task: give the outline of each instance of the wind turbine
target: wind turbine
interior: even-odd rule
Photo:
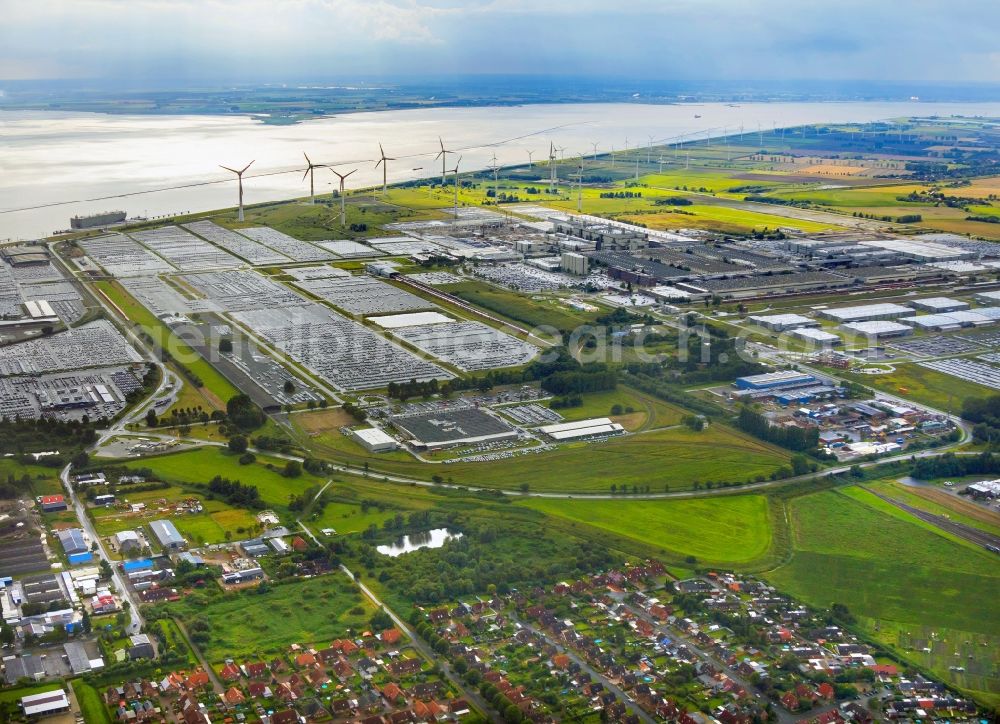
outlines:
[[[663,170],[663,166],[664,160],[662,154],[659,157],[658,161],[659,165],[659,169],[658,173],[662,175]]]
[[[458,178],[459,170],[459,166],[463,156],[460,155],[452,172],[454,175],[454,218],[458,219],[458,193],[459,183]]]
[[[451,151],[446,150],[443,144],[443,141],[439,135],[439,140],[440,150],[434,159],[440,158],[442,162],[442,172],[441,183],[444,187],[446,180],[446,157]],[[387,159],[391,161],[395,159]]]
[[[616,160],[615,148],[613,144],[611,147],[611,168],[613,169],[615,166],[615,158]]]
[[[533,166],[533,155],[534,151],[529,150],[525,152],[528,154],[529,162],[529,169],[534,167]]]
[[[315,203],[314,184],[314,168],[321,168],[327,166],[324,164],[313,164],[307,155],[303,151],[303,155],[306,160],[308,165],[303,176],[303,181],[308,175],[310,179],[310,203]]]
[[[340,220],[341,226],[346,226],[345,194],[345,179],[358,170],[354,169],[344,174],[342,174],[334,169],[330,169],[339,179],[339,192],[341,200],[341,209]]]
[[[489,168],[492,170],[494,177],[494,203],[499,206],[498,181],[498,172],[501,167],[497,163],[497,159],[494,151],[492,158],[492,164]]]
[[[397,160],[397,159],[385,156],[384,151],[381,144],[379,144],[380,156],[375,166],[376,170],[381,165],[383,169],[383,195],[386,195],[387,191],[387,162]]]
[[[647,164],[651,163],[651,151],[653,139],[653,136],[648,136],[647,157]]]
[[[550,140],[549,168],[550,174],[549,184],[550,182],[550,188],[554,187],[557,182],[557,171],[555,149],[554,145]]]
[[[584,159],[583,154],[581,154],[577,173],[578,197],[578,213],[582,213],[582,188],[583,166]]]
[[[239,194],[238,215],[238,221],[244,221],[243,195],[242,176],[254,162],[253,160],[240,170],[238,170],[220,165],[220,167],[235,174],[238,179]]]
[[[591,144],[593,148],[593,159],[596,163],[597,159],[597,154],[598,144],[599,143],[595,142]]]

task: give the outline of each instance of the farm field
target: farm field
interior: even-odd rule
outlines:
[[[716,205],[696,204],[682,207],[684,213],[664,212],[631,216],[627,215],[622,216],[621,220],[644,224],[648,228],[659,229],[698,228],[725,233],[743,233],[754,230],[775,229],[779,227],[792,228],[807,232],[822,231],[838,228],[831,224],[817,222]]]
[[[332,639],[363,631],[375,609],[342,574],[337,573],[301,581],[271,584],[265,594],[252,588],[237,592],[211,595],[195,593],[178,602],[167,605],[166,610],[178,617],[188,628],[193,621],[200,619],[208,623],[210,639],[199,646],[211,664],[217,664],[230,657],[238,660],[248,657],[280,653],[293,643],[328,645]]]
[[[519,503],[551,515],[577,521],[674,552],[682,556],[695,556],[701,564],[728,565],[748,563],[764,555],[772,542],[767,497],[760,495],[733,495],[702,499],[653,501],[605,500],[600,501],[533,499]]]
[[[686,412],[680,408],[624,386],[619,386],[616,390],[582,395],[584,404],[578,407],[563,408],[557,410],[567,422],[597,417],[610,416],[630,430],[659,428],[679,424]],[[617,404],[623,408],[623,415],[611,415],[611,408]],[[628,414],[628,408],[632,408],[633,412]]]
[[[876,503],[882,502],[865,491],[855,490],[848,494],[844,491],[831,491],[800,497],[790,503],[793,552],[789,562],[765,575],[777,586],[812,605],[827,607],[836,602],[846,605],[854,615],[862,619],[871,634],[898,646],[893,630],[911,630],[912,626],[951,630],[968,639],[968,635],[987,637],[995,650],[1000,644],[1000,616],[995,595],[1000,579],[993,554],[958,543],[907,520],[883,512]],[[977,682],[970,688],[985,692],[996,686],[996,680],[989,687]],[[934,674],[950,679],[948,668],[935,668]]]

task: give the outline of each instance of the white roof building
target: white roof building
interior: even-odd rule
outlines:
[[[349,433],[353,439],[371,452],[378,452],[395,450],[398,446],[398,442],[392,437],[380,429],[372,427],[353,430]]]
[[[66,692],[60,688],[52,691],[26,696],[21,699],[20,704],[25,717],[42,716],[69,710],[70,704]]]

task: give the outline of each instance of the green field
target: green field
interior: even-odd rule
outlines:
[[[29,492],[35,496],[64,493],[58,469],[45,467],[40,465],[23,465],[18,460],[11,458],[0,458],[0,476],[5,480],[12,476],[16,480],[20,480],[25,474],[31,478],[31,488]]]
[[[188,626],[196,619],[203,619],[209,624],[210,640],[198,646],[211,664],[216,664],[231,656],[237,660],[256,655],[271,655],[283,652],[293,643],[314,644],[319,648],[328,646],[331,640],[351,634],[360,634],[375,609],[344,575],[337,573],[301,581],[272,585],[267,593],[259,593],[254,587],[235,593],[208,595],[196,593],[168,606],[168,610]]]
[[[169,516],[180,532],[187,539],[199,545],[221,543],[226,540],[225,535],[227,531],[238,538],[237,529],[249,529],[256,521],[254,515],[248,511],[232,507],[220,500],[209,500],[205,492],[172,486],[166,489],[129,493],[127,487],[121,490],[119,498],[130,503],[146,503],[147,513],[143,516],[130,515],[115,508],[92,508],[91,513],[98,535],[107,536],[123,530],[133,529],[163,516],[156,512],[160,500],[166,500],[168,505],[176,504],[186,498],[196,497],[203,505],[204,512]]]
[[[626,498],[619,500],[570,500],[530,499],[522,504],[550,515],[571,519],[683,555],[695,556],[701,563],[717,565],[748,563],[764,555],[772,542],[767,498],[762,495],[734,495],[688,500],[632,501]]]
[[[141,461],[141,467],[149,468],[159,478],[168,482],[206,484],[216,475],[235,480],[257,487],[261,497],[267,505],[282,508],[287,506],[290,494],[300,493],[310,486],[324,481],[306,472],[297,478],[285,478],[280,472],[286,461],[259,455],[257,462],[249,465],[239,465],[238,456],[220,447],[202,447],[194,450],[146,458]],[[274,466],[273,471],[267,468],[268,463]]]
[[[571,331],[583,325],[593,323],[596,314],[576,311],[568,308],[554,299],[534,299],[523,294],[477,281],[466,281],[462,283],[442,286],[442,290],[480,307],[517,322],[522,326],[535,327],[548,326],[563,331]]]
[[[86,724],[111,724],[111,719],[108,711],[98,691],[92,686],[79,679],[75,679],[71,683]]]
[[[606,492],[611,484],[649,486],[653,491],[662,492],[665,485],[675,490],[692,488],[693,482],[744,482],[760,475],[768,475],[788,461],[788,453],[724,426],[714,425],[696,434],[685,427],[652,430],[599,442],[570,443],[545,452],[512,457],[501,464],[470,462],[436,465],[410,460],[388,459],[376,454],[368,454],[352,443],[357,453],[345,448],[344,438],[337,431],[317,439],[334,438],[337,460],[359,467],[369,462],[372,478],[387,473],[427,480],[436,475],[457,484],[516,490],[525,482],[535,491]],[[674,424],[674,407],[654,408],[657,425]],[[595,415],[606,416],[611,408],[602,406],[592,408]]]
[[[814,606],[829,607],[834,601],[845,605],[864,622],[869,632],[887,643],[898,646],[898,631],[919,627],[940,628],[989,638],[995,651],[1000,645],[1000,611],[995,593],[1000,589],[1000,574],[994,554],[953,541],[908,519],[884,512],[882,502],[867,492],[854,490],[825,492],[798,498],[791,503],[794,551],[790,562],[766,575],[775,585]],[[992,682],[963,682],[973,690],[986,691],[1000,684],[994,670]],[[947,679],[952,677],[946,666],[934,666],[934,673]]]

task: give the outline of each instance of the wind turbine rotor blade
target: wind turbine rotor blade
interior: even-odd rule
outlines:
[[[303,181],[309,175],[312,169],[311,165],[310,167],[305,170],[302,179]]]
[[[255,161],[256,160],[253,160],[245,166],[239,173],[241,174],[245,172]]]
[[[310,167],[314,165],[312,163],[311,161],[305,152],[303,152],[303,155],[307,163]]]
[[[240,172],[234,169],[224,166],[220,165],[220,167],[235,174],[239,174]]]
[[[359,169],[354,169],[349,172],[345,174],[344,175],[343,177],[345,178],[356,172]]]

